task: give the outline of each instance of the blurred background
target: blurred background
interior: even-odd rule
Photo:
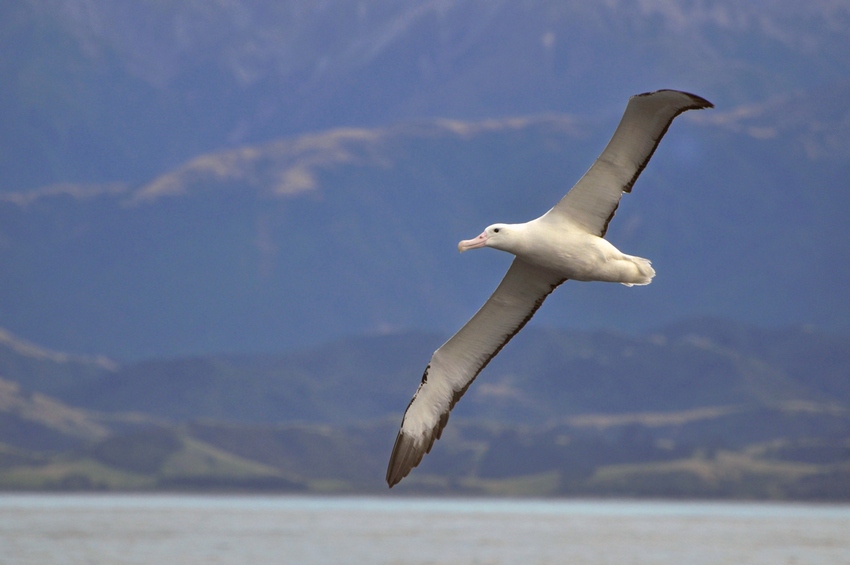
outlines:
[[[400,488],[440,492],[850,499],[850,241],[845,227],[850,208],[850,3],[837,1],[525,1],[213,1],[17,0],[0,5],[0,472],[2,488],[117,489],[258,489],[355,492],[378,491],[399,420],[432,350],[465,322],[492,292],[510,261],[509,255],[487,250],[459,256],[455,244],[496,221],[523,222],[544,213],[576,182],[605,146],[631,95],[666,87],[694,92],[717,106],[678,117],[630,195],[625,196],[607,236],[623,252],[650,258],[659,275],[647,288],[567,282],[474,385],[436,449]]]

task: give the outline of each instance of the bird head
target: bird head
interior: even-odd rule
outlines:
[[[505,224],[494,224],[489,226],[478,236],[472,239],[460,241],[458,245],[458,249],[461,253],[467,250],[483,247],[490,247],[502,250],[509,251],[511,247],[511,243],[515,237],[515,231],[512,225]]]

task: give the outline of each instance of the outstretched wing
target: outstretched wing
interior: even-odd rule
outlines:
[[[672,90],[661,90],[654,92],[631,96],[624,114],[613,136],[602,153],[587,172],[547,215],[566,218],[584,228],[587,232],[601,237],[605,235],[608,225],[616,210],[623,192],[630,192],[634,183],[647,164],[674,118],[685,111],[695,109],[712,108],[713,104],[696,95]]]
[[[478,312],[452,337],[434,353],[426,369],[421,382],[406,411],[390,458],[386,479],[390,488],[398,483],[417,465],[439,437],[448,420],[450,411],[480,372],[511,338],[526,324],[550,293],[566,279],[516,258],[498,287]]]

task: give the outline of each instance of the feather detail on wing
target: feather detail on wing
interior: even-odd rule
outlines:
[[[439,437],[448,420],[450,411],[480,372],[513,336],[527,323],[550,293],[565,280],[550,272],[516,258],[495,291],[478,312],[452,337],[434,353],[426,369],[421,382],[406,411],[390,458],[386,479],[390,488],[398,483],[417,465]]]
[[[714,105],[702,98],[692,94],[671,90],[661,90],[631,97],[624,114],[613,136],[604,150],[588,171],[548,214],[567,218],[593,235],[604,236],[624,192],[630,192],[633,185],[647,164],[674,118],[687,110],[709,108]]]

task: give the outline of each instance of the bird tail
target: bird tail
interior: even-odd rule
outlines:
[[[651,261],[640,257],[630,256],[624,256],[632,262],[636,269],[635,276],[631,281],[621,283],[627,286],[631,286],[636,285],[641,286],[649,284],[652,280],[656,273],[651,265]]]

